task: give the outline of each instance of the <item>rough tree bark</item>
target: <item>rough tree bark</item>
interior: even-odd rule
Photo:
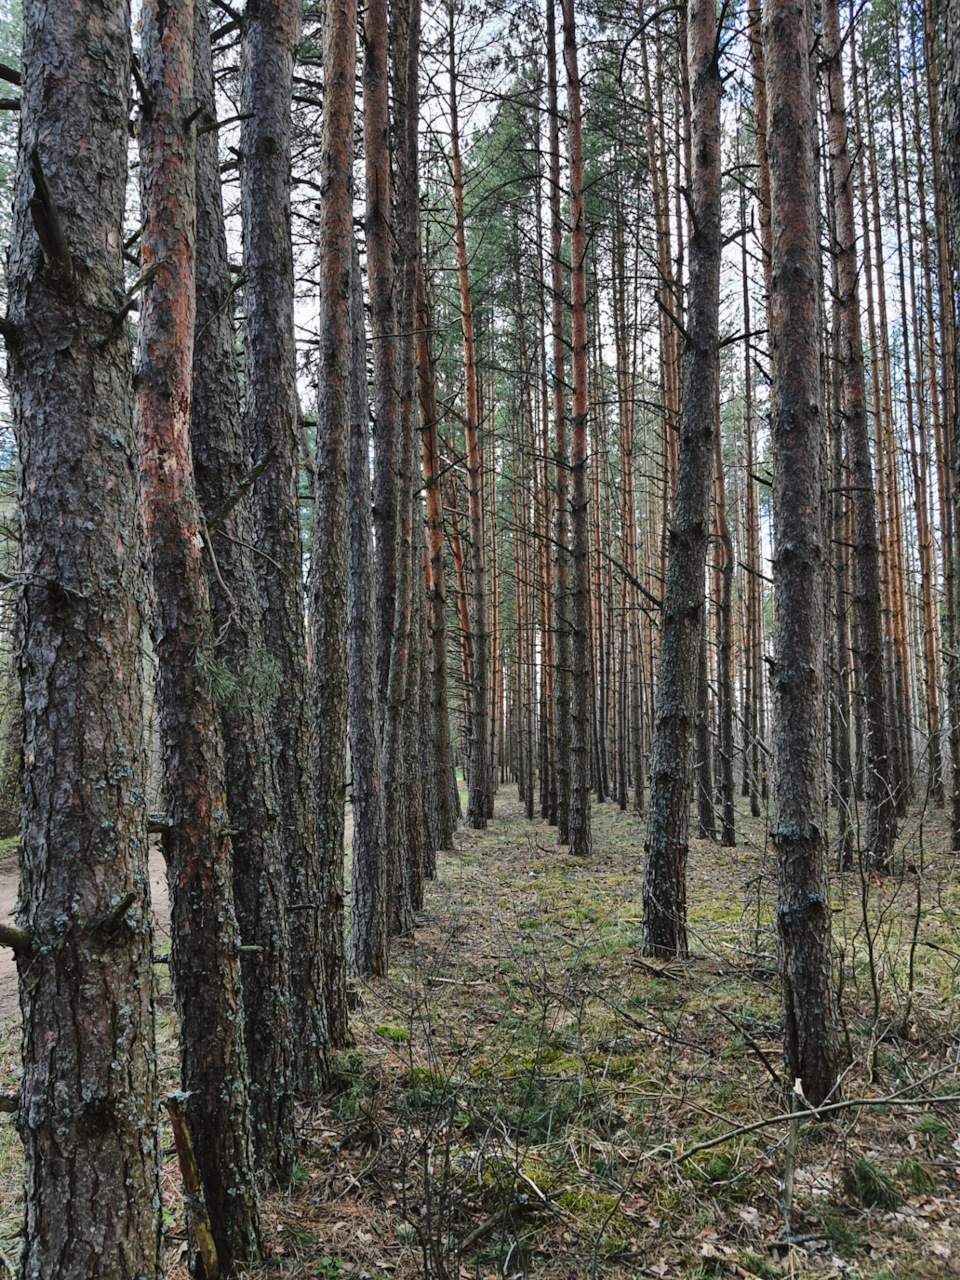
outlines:
[[[712,0],[691,0],[688,17],[688,57],[692,104],[691,241],[686,345],[683,354],[683,388],[679,433],[678,470],[662,609],[651,778],[643,877],[643,952],[651,957],[686,955],[686,864],[688,844],[688,798],[698,654],[705,601],[704,579],[714,464],[718,354],[720,254],[720,83],[716,10]]]
[[[457,110],[456,59],[453,7],[449,12],[448,54],[449,60],[449,99],[451,130],[451,161],[455,224],[455,236],[464,359],[465,436],[471,584],[470,600],[472,655],[470,694],[469,789],[466,823],[476,829],[486,828],[492,797],[491,762],[488,757],[488,648],[483,506],[483,460],[479,442],[480,408],[473,317],[465,227],[462,170]]]
[[[374,514],[378,627],[378,690],[381,708],[385,706],[390,666],[391,635],[394,615],[397,504],[396,477],[397,464],[398,358],[395,275],[391,243],[392,182],[390,160],[388,53],[389,33],[386,0],[368,0],[364,12],[363,119],[366,206],[364,219],[372,337],[374,466]]]
[[[773,725],[776,810],[772,832],[780,872],[777,911],[787,1080],[801,1080],[805,1096],[816,1106],[836,1088],[838,1063],[837,1022],[832,983],[826,799],[824,673],[824,564],[821,466],[824,453],[820,376],[820,267],[818,256],[816,105],[810,56],[814,48],[811,8],[807,0],[767,0],[763,22],[763,52],[769,107],[767,138],[770,169],[772,241],[770,327],[773,368],[771,412],[774,520],[774,704]]]
[[[942,106],[942,167],[947,229],[947,252],[942,254],[954,289],[944,291],[948,298],[955,297],[960,259],[960,0],[946,0]],[[952,847],[960,850],[960,724],[955,721],[950,726],[951,775]],[[951,457],[955,469],[960,456],[960,397],[956,390],[960,385],[960,344],[954,344],[951,384],[954,389],[953,422],[945,422],[945,431],[952,439]],[[956,632],[956,619],[960,604],[955,560],[945,586],[948,592],[948,615],[952,615],[952,631]],[[951,713],[960,708],[960,661],[953,652],[948,661],[948,678],[951,683]],[[957,537],[957,475],[955,470],[950,474],[949,485],[954,514],[953,537]],[[948,623],[948,641],[957,642]],[[948,302],[951,312],[955,305]]]
[[[291,986],[298,996],[292,1007],[293,1081],[297,1093],[312,1097],[323,1082],[323,1048],[327,1040],[323,1003],[321,881],[311,792],[310,757],[313,715],[308,695],[299,499],[299,454],[293,302],[294,282],[290,219],[290,130],[293,64],[301,20],[301,0],[249,0],[243,15],[241,73],[241,192],[246,325],[244,337],[245,425],[250,456],[260,460],[273,450],[273,461],[260,477],[251,495],[251,519],[255,529],[265,644],[276,668],[276,691],[270,702],[275,775],[285,851]]]
[[[245,446],[241,419],[232,300],[233,291],[225,235],[216,131],[200,132],[196,142],[197,251],[196,256],[196,305],[190,435],[198,498],[216,559],[207,563],[215,659],[225,671],[226,693],[218,700],[233,861],[234,904],[242,943],[262,950],[242,953],[241,969],[253,1136],[258,1167],[274,1177],[285,1177],[294,1159],[294,1116],[288,1058],[289,982],[282,844],[270,746],[270,727],[263,695],[268,683],[247,503],[237,498],[253,468]],[[216,120],[208,0],[195,0],[194,66],[197,119],[200,128]]]
[[[398,438],[396,584],[388,703],[400,708],[400,736],[385,777],[387,812],[403,813],[403,825],[397,834],[397,875],[392,892],[397,928],[405,931],[412,926],[414,913],[422,908],[425,835],[423,801],[424,791],[420,737],[421,688],[420,565],[423,543],[423,516],[419,493],[421,487],[416,352],[417,300],[416,272],[419,249],[419,167],[418,163],[420,0],[404,0],[393,5],[390,17],[393,121],[392,163],[395,177],[393,224],[396,267],[398,332]]]
[[[388,870],[388,920],[391,933],[405,932],[412,924],[412,905],[404,894],[409,798],[403,787],[404,713],[409,633],[409,578],[404,578],[404,549],[410,533],[411,504],[403,499],[409,487],[402,483],[408,462],[403,444],[400,397],[402,375],[397,293],[400,283],[394,266],[392,236],[393,198],[389,102],[389,24],[386,0],[369,0],[365,8],[363,84],[366,199],[365,230],[373,348],[374,512],[378,629],[378,692],[381,720]]]
[[[349,966],[352,974],[381,976],[387,972],[389,939],[387,924],[387,874],[379,708],[377,693],[377,624],[369,453],[369,414],[364,313],[359,254],[354,245],[351,321],[352,356],[349,479],[347,630],[349,685],[349,716],[353,827]]]
[[[237,930],[234,913],[231,856],[220,729],[211,687],[212,636],[205,537],[194,482],[189,433],[194,329],[195,178],[193,132],[193,0],[148,0],[142,9],[142,72],[146,96],[140,130],[141,260],[150,277],[142,290],[138,405],[143,512],[154,598],[153,623],[167,827],[162,837],[171,901],[171,971],[180,1029],[181,1086],[187,1094],[186,1113],[221,1266],[227,1272],[233,1261],[255,1259],[260,1251],[258,1205],[253,1166]]]
[[[570,767],[570,651],[569,606],[568,503],[569,489],[566,404],[563,276],[558,87],[554,0],[547,0],[548,121],[551,290],[551,371],[553,411],[555,475],[555,501],[553,526],[555,583],[553,621],[555,633],[556,670],[556,710],[555,715],[557,810],[557,842],[567,846],[569,839]]]
[[[856,589],[854,599],[858,628],[866,741],[865,825],[861,855],[867,866],[887,867],[896,834],[896,812],[888,751],[884,679],[881,583],[875,487],[867,418],[853,192],[854,171],[848,150],[838,0],[824,0],[822,24],[823,56],[827,66],[826,93],[827,140],[834,188],[837,269],[843,402],[841,410],[847,440],[853,503],[856,552],[854,559]]]
[[[720,591],[717,606],[718,621],[716,662],[717,668],[718,735],[721,812],[721,828],[720,843],[722,847],[736,847],[735,812],[735,790],[733,764],[734,738],[733,613],[734,549],[727,519],[722,442],[720,427],[719,378],[717,382],[716,427],[714,442],[715,460],[715,512],[717,555],[717,575],[720,580]]]
[[[321,929],[325,1012],[330,1046],[343,1047],[349,1037],[345,979],[343,879],[347,720],[347,632],[342,622],[347,613],[348,484],[347,472],[351,418],[351,339],[353,230],[352,225],[352,181],[357,9],[356,0],[332,0],[324,12],[324,104],[319,177],[324,194],[319,210],[320,301],[317,358],[318,395],[315,502],[310,577],[311,670],[310,687],[316,720],[312,771],[321,882]]]
[[[588,857],[592,851],[590,784],[590,734],[593,721],[593,667],[591,649],[591,615],[589,549],[587,406],[588,386],[586,304],[586,233],[584,220],[581,97],[573,0],[562,0],[562,9],[567,90],[570,191],[571,258],[572,405],[570,461],[571,482],[570,505],[571,541],[571,666],[569,830],[569,849],[575,856]]]
[[[141,645],[145,620],[129,338],[123,307],[122,221],[127,173],[130,31],[127,0],[90,5],[25,0],[19,151],[9,272],[13,407],[19,457],[20,572],[18,654],[24,704],[23,800],[20,849],[20,922],[36,945],[18,955],[23,1032],[18,1128],[24,1150],[24,1228],[20,1268],[24,1280],[66,1280],[98,1273],[129,1280],[161,1276],[156,1095],[151,974],[152,926],[148,885]]]
[[[426,513],[426,547],[425,564],[429,642],[429,672],[428,681],[435,762],[438,848],[452,849],[457,817],[456,805],[457,790],[451,752],[446,665],[446,598],[443,547],[443,506],[437,424],[436,376],[430,333],[430,320],[421,258],[418,254],[418,314],[417,333],[422,465],[424,478]]]

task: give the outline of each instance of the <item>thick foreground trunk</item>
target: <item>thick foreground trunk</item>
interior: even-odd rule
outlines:
[[[19,464],[20,562],[24,580],[18,600],[19,662],[24,704],[23,800],[20,851],[20,923],[41,946],[19,954],[23,1032],[18,1128],[24,1151],[24,1224],[20,1274],[27,1280],[65,1280],[103,1274],[122,1280],[155,1280],[161,1272],[156,1093],[151,975],[152,927],[148,884],[141,647],[144,602],[128,326],[116,315],[125,295],[121,247],[126,176],[130,25],[125,0],[99,4],[26,2],[14,232],[9,261],[10,319],[17,335],[11,365]],[[54,231],[63,230],[63,252],[58,254]]]
[[[779,867],[778,923],[787,1081],[800,1080],[805,1095],[815,1106],[831,1094],[837,1082],[838,1053],[836,1013],[832,983],[826,794],[824,667],[824,566],[821,463],[825,453],[820,378],[820,271],[817,236],[816,112],[810,58],[814,45],[809,2],[768,0],[763,21],[763,45],[769,112],[767,136],[771,186],[772,253],[770,323],[773,370],[771,414],[774,518],[774,754],[776,811],[772,834]]]

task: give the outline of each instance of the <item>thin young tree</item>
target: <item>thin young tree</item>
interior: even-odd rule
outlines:
[[[691,90],[692,165],[690,191],[693,228],[690,245],[690,270],[676,490],[670,526],[667,569],[661,618],[653,750],[643,876],[643,952],[651,957],[686,955],[686,867],[688,844],[688,799],[698,660],[705,607],[704,581],[714,463],[718,363],[721,236],[720,180],[721,176],[719,34],[714,0],[692,0],[688,13],[687,52]]]
[[[181,1079],[186,1115],[220,1263],[226,1272],[235,1260],[255,1260],[260,1253],[259,1208],[254,1176],[237,931],[233,902],[232,859],[219,720],[211,686],[212,633],[206,559],[209,550],[195,489],[189,433],[195,310],[195,197],[193,55],[193,0],[147,0],[141,17],[143,109],[140,127],[141,259],[146,279],[142,292],[137,402],[144,523],[153,593],[153,635],[158,667],[157,689],[166,816],[163,844],[171,902],[171,974],[179,1023]]]
[[[16,933],[23,1031],[18,1128],[24,1151],[24,1219],[20,1274],[27,1280],[64,1280],[104,1273],[122,1280],[155,1280],[161,1273],[156,1074],[152,1006],[152,922],[148,885],[141,645],[145,625],[129,328],[125,318],[122,250],[129,104],[130,20],[127,0],[109,0],[97,6],[25,0],[20,132],[9,274],[10,312],[3,329],[10,345],[14,419],[19,459],[20,592],[18,597],[19,661],[24,711],[23,799],[20,850],[20,933]]]
[[[811,4],[784,0],[767,0],[762,26],[764,65],[769,106],[767,139],[770,173],[772,245],[770,315],[772,366],[771,430],[773,461],[774,554],[773,727],[776,811],[772,831],[779,876],[777,909],[786,1073],[789,1081],[800,1081],[805,1097],[816,1106],[836,1089],[839,1057],[832,973],[825,760],[824,637],[824,539],[821,468],[825,450],[820,378],[821,326],[817,190],[816,105],[811,56],[814,49]]]

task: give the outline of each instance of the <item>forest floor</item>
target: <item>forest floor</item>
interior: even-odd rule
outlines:
[[[834,942],[847,1067],[842,1092],[853,1105],[813,1124],[775,1121],[784,1109],[773,905],[776,881],[763,821],[738,813],[739,848],[694,841],[689,872],[691,960],[682,964],[645,961],[639,954],[641,822],[608,803],[594,806],[594,856],[586,863],[572,858],[545,823],[525,820],[514,787],[503,787],[488,831],[459,830],[454,851],[443,855],[413,936],[396,941],[389,977],[355,986],[354,1046],[331,1056],[327,1105],[301,1113],[299,1160],[289,1186],[264,1196],[264,1223],[271,1256],[248,1276],[279,1277],[586,1280],[595,1277],[848,1276],[871,1280],[908,1280],[960,1275],[960,860],[949,855],[942,811],[905,820],[897,876],[834,876]],[[15,1259],[19,1226],[19,1150],[11,1121],[0,1122],[0,1264]],[[169,1277],[185,1277],[182,1199],[172,1152],[164,1171]],[[160,1042],[165,1090],[178,1085],[172,1003],[160,977]],[[11,1020],[0,1035],[0,1091],[16,1088],[17,1026]],[[793,1163],[793,1195],[787,1225],[783,1184]]]

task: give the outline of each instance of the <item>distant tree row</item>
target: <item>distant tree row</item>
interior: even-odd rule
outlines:
[[[630,9],[605,2],[423,10],[419,0],[246,0],[143,0],[135,31],[128,0],[23,0],[20,67],[2,65],[4,121],[18,121],[5,338],[18,462],[18,561],[2,581],[14,594],[22,705],[21,915],[0,936],[17,953],[24,1031],[18,1122],[26,1157],[23,1277],[157,1277],[162,1265],[149,835],[158,835],[167,867],[182,1094],[168,1100],[180,1148],[189,1133],[200,1184],[190,1208],[198,1276],[260,1257],[259,1184],[288,1176],[295,1157],[294,1102],[323,1094],[328,1052],[350,1043],[347,980],[386,974],[392,939],[413,929],[440,851],[453,847],[464,777],[467,825],[483,829],[507,780],[577,858],[591,859],[591,804],[608,800],[643,817],[643,951],[652,957],[687,955],[686,872],[691,836],[737,843],[736,792],[758,817],[770,800],[787,1076],[815,1106],[836,1092],[841,1064],[831,965],[830,868],[886,869],[908,804],[952,805],[953,848],[960,849],[960,612],[955,494],[958,433],[955,273],[960,256],[960,11],[920,0],[841,11],[837,0]],[[149,759],[148,707],[159,747]]]

